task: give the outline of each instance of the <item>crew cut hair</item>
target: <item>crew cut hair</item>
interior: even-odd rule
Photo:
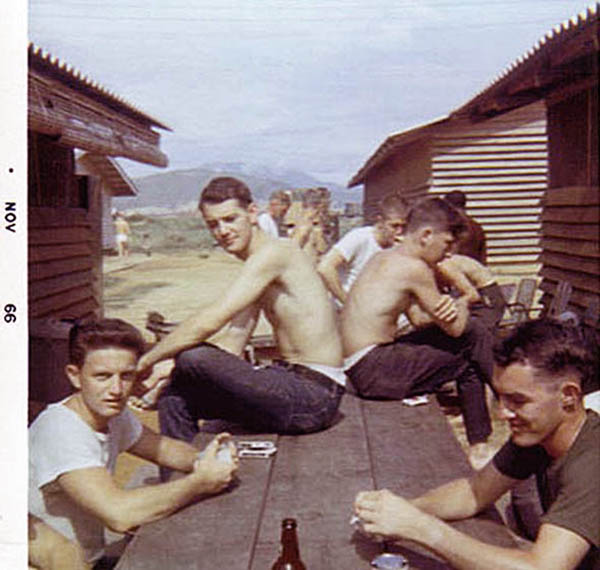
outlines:
[[[436,197],[428,197],[420,200],[411,207],[408,212],[405,232],[410,233],[414,232],[424,226],[431,226],[437,231],[449,231],[453,236],[458,237],[465,228],[464,218],[457,209],[444,200]]]
[[[236,199],[241,207],[247,208],[249,204],[253,202],[253,198],[249,189],[242,181],[232,177],[216,177],[211,180],[204,188],[201,193],[198,208],[201,210],[204,204],[218,204],[231,199]]]
[[[566,373],[575,372],[583,388],[593,381],[597,367],[597,343],[585,334],[581,327],[548,318],[543,318],[522,323],[513,330],[511,334],[494,347],[494,359],[497,365],[503,368],[515,363],[532,366],[541,373],[535,376],[549,383]]]
[[[82,368],[88,352],[99,349],[110,348],[120,348],[130,350],[139,358],[146,351],[146,343],[139,330],[132,325],[120,319],[113,318],[89,320],[74,324],[69,331],[68,349],[69,353],[69,363]]]
[[[394,192],[386,195],[377,203],[376,210],[377,215],[384,218],[389,217],[391,213],[401,214],[405,220],[409,208],[408,201],[400,195]]]

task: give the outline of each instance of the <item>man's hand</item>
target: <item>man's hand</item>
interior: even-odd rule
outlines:
[[[143,361],[145,354],[139,359],[136,371],[138,379],[133,390],[133,395],[140,397],[149,392],[156,387],[161,380],[168,380],[174,367],[174,360],[170,359],[159,362],[153,365],[148,365]],[[155,394],[152,398],[156,402],[159,394]],[[163,381],[162,388],[166,387],[168,383]]]
[[[447,295],[442,295],[436,305],[434,312],[434,317],[444,322],[450,323],[455,320],[458,315],[458,311],[454,300],[451,296]]]
[[[193,475],[197,477],[200,489],[202,493],[217,493],[225,489],[231,482],[239,466],[239,461],[236,448],[229,433],[221,433],[216,436],[208,445],[203,452],[203,456],[194,462],[193,471]],[[231,461],[223,461],[217,457],[217,453],[221,445],[226,445],[231,455]]]
[[[388,490],[359,492],[354,503],[354,511],[361,520],[363,529],[368,533],[393,538],[409,538],[415,534],[419,519],[428,516],[402,497],[396,495]]]

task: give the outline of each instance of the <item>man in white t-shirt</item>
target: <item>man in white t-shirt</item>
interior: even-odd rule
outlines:
[[[29,429],[29,513],[81,547],[88,562],[96,562],[104,556],[104,531],[106,527],[118,532],[127,532],[142,524],[165,517],[203,495],[218,493],[230,483],[238,465],[235,449],[227,434],[218,434],[206,449],[202,458],[198,458],[198,450],[190,444],[157,434],[142,424],[125,405],[135,383],[137,362],[145,349],[144,339],[136,328],[118,319],[105,319],[73,325],[69,339],[69,363],[66,367],[66,373],[76,391],[64,400],[50,405],[38,416]],[[185,472],[185,476],[170,482],[127,490],[118,486],[113,477],[117,456],[124,450],[159,465]],[[30,542],[30,558],[40,559],[39,550],[51,549],[53,545]],[[220,461],[216,455],[220,445],[225,445],[231,455],[231,461]]]
[[[322,259],[318,266],[318,270],[326,285],[335,298],[342,304],[346,301],[347,294],[356,278],[369,259],[376,253],[392,246],[400,241],[405,221],[408,204],[404,199],[396,194],[389,194],[380,201],[375,225],[356,228],[350,231],[339,240]]]
[[[257,218],[258,225],[264,232],[273,237],[280,237],[281,233],[279,227],[287,212],[291,204],[291,200],[289,194],[282,190],[278,190],[273,192],[270,196],[268,210],[259,214]]]

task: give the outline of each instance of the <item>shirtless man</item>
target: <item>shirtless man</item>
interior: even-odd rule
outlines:
[[[408,213],[403,244],[376,254],[356,280],[341,315],[341,329],[344,348],[346,373],[360,396],[368,398],[399,399],[433,391],[447,381],[456,380],[469,442],[474,457],[483,452],[482,446],[491,432],[491,424],[485,400],[485,389],[482,380],[490,380],[492,363],[488,336],[481,323],[469,320],[469,303],[479,299],[477,291],[467,279],[457,280],[453,283],[461,295],[455,299],[441,293],[436,282],[437,264],[447,256],[461,227],[461,217],[454,208],[438,198],[427,198],[414,205]],[[417,331],[395,338],[397,318],[401,312],[406,312]],[[445,273],[446,280],[452,280],[454,272],[449,268]]]
[[[163,434],[190,441],[198,431],[197,419],[223,418],[254,429],[285,433],[305,433],[324,429],[331,424],[344,391],[345,377],[342,370],[342,348],[327,292],[310,259],[292,240],[270,238],[258,227],[256,206],[247,187],[236,178],[220,177],[212,180],[202,192],[199,207],[210,231],[223,249],[245,262],[238,278],[215,303],[185,320],[140,360],[139,371],[142,375],[160,361],[176,356],[170,384],[159,400],[159,417]],[[256,324],[261,310],[270,321],[282,360],[258,369],[240,357]],[[204,341],[225,326],[226,332],[218,347]]]
[[[119,212],[116,214],[116,218],[114,222],[115,230],[115,237],[117,245],[119,257],[128,256],[129,254],[129,246],[128,242],[131,231],[128,223],[123,214]]]

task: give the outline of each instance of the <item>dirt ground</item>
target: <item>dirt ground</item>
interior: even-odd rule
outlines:
[[[193,312],[215,301],[235,278],[241,267],[241,263],[219,250],[178,252],[171,255],[155,254],[149,257],[142,254],[133,254],[126,258],[108,257],[104,258],[104,297],[106,317],[119,317],[132,323],[143,332],[148,341],[154,341],[154,335],[145,329],[146,316],[149,311],[159,311],[167,321],[180,321]],[[462,417],[455,405],[444,406],[446,416],[458,440],[466,450],[467,445]],[[117,464],[117,479],[124,484],[134,471],[144,461],[123,453]],[[498,421],[492,405],[493,434],[489,442],[490,448],[498,448],[509,434],[503,422]],[[136,412],[142,421],[157,430],[157,412]],[[263,335],[271,329],[266,321],[261,320],[256,332]]]

